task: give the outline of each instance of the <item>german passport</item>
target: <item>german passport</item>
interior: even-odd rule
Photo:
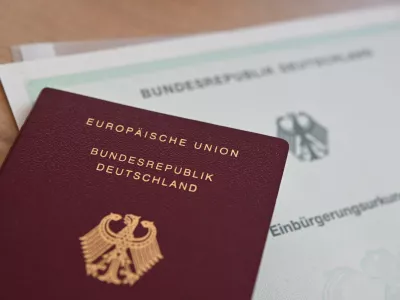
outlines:
[[[286,160],[289,145],[281,139],[143,110],[52,89],[44,89],[41,94],[0,172],[1,255],[2,261],[0,299],[69,299],[172,299],[176,300],[217,299],[243,300],[251,298]]]

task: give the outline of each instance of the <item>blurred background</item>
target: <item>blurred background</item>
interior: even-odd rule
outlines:
[[[11,61],[10,46],[18,44],[49,41],[87,40],[129,37],[140,37],[183,34],[190,34],[208,31],[231,29],[243,26],[267,23],[336,12],[388,3],[394,3],[399,1],[379,0],[239,0],[223,0],[219,1],[205,0],[198,1],[172,0],[135,0],[131,1],[117,0],[71,0],[67,1],[57,0],[0,0],[0,63]]]

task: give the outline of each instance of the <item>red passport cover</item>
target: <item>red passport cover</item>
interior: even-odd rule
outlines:
[[[275,204],[288,150],[288,144],[281,139],[129,107],[70,93],[45,88],[41,94],[0,172],[1,240],[0,252],[2,259],[0,299],[105,299],[218,299],[243,300],[251,297]]]

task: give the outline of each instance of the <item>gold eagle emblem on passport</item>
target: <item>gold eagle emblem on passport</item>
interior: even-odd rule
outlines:
[[[118,232],[114,232],[110,227],[110,223],[122,220],[122,215],[111,213],[101,220],[99,224],[86,234],[80,238],[82,250],[86,265],[86,271],[87,275],[96,278],[101,281],[117,285],[128,285],[132,286],[143,274],[151,269],[163,256],[160,250],[157,239],[157,229],[153,222],[147,221],[141,221],[140,225],[148,231],[142,237],[136,237],[134,232],[138,225],[141,217],[131,214],[125,215],[124,220],[125,227]]]

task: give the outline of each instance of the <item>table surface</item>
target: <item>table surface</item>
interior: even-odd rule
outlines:
[[[24,43],[87,40],[112,38],[154,36],[180,34],[186,34],[217,30],[223,30],[259,24],[345,11],[351,9],[362,8],[400,1],[386,0],[233,0],[191,0],[152,0],[133,0],[129,1],[117,0],[110,1],[104,0],[29,0],[0,0],[0,63],[11,62],[10,46]],[[0,88],[0,166],[16,137],[18,132],[3,91]]]

